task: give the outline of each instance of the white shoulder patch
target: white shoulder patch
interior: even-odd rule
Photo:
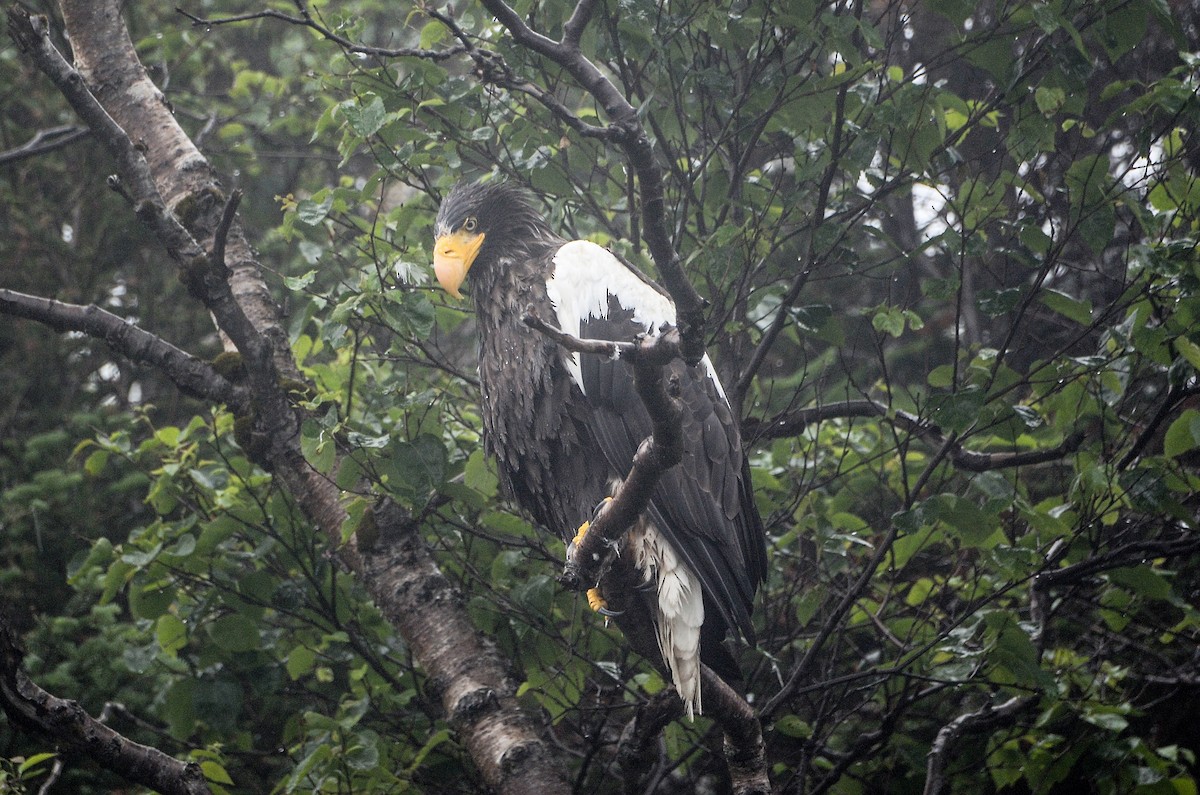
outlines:
[[[581,324],[588,319],[607,317],[609,295],[615,297],[622,306],[632,311],[634,321],[653,334],[662,324],[676,324],[676,312],[673,303],[665,296],[646,283],[606,249],[589,241],[577,240],[564,244],[554,255],[554,271],[547,283],[548,295],[555,309],[558,328],[572,336],[579,337]],[[585,392],[578,353],[570,353],[566,362],[574,382]],[[727,399],[707,355],[700,361],[722,399]]]

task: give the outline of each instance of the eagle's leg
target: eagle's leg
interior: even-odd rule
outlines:
[[[599,516],[601,511],[613,497],[609,496],[600,501],[594,510],[591,518],[580,525],[574,537],[568,546],[567,555],[569,559],[574,550],[583,540],[592,524]],[[620,613],[609,610],[606,601],[601,594],[599,588],[594,587],[585,592],[590,608],[606,617],[618,615]]]

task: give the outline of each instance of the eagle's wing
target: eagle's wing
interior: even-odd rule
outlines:
[[[746,638],[753,638],[751,608],[756,588],[766,574],[765,543],[760,519],[754,503],[736,421],[707,355],[694,368],[677,361],[669,366],[679,380],[683,405],[683,457],[681,463],[664,474],[653,495],[648,517],[699,578],[709,601],[718,608],[727,626],[735,626]],[[601,247],[583,240],[564,244],[554,257],[554,271],[546,286],[562,330],[580,337],[631,341],[640,333],[656,333],[661,325],[676,323],[675,309],[671,301]],[[634,387],[632,366],[619,360],[570,353],[566,361],[569,372],[593,411],[591,428],[602,453],[616,476],[624,476],[640,442],[652,432],[651,420]]]

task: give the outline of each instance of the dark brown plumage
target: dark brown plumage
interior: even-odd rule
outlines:
[[[497,460],[505,489],[539,523],[569,540],[601,499],[611,493],[612,481],[626,474],[638,443],[650,434],[651,420],[633,389],[631,368],[626,363],[593,356],[571,357],[550,340],[526,327],[520,319],[528,307],[581,337],[629,340],[675,318],[669,299],[601,248],[582,242],[568,243],[551,231],[522,190],[508,183],[459,185],[446,196],[438,213],[435,262],[440,280],[454,294],[465,275],[477,316],[480,350],[479,362],[486,451]],[[755,591],[766,575],[765,540],[749,483],[736,420],[707,359],[692,368],[677,361],[669,367],[681,384],[685,449],[683,462],[663,475],[645,519],[687,567],[679,572],[684,590],[696,579],[703,594],[703,628],[700,632],[700,657],[726,679],[737,679],[736,665],[720,642],[730,625],[747,638],[753,638],[751,612]],[[660,600],[642,599],[644,612],[670,612],[661,590],[677,584],[661,580],[671,561],[658,562]],[[681,667],[664,648],[668,666]]]

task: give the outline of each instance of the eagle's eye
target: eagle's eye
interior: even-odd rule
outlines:
[[[474,232],[477,227],[477,219],[474,217],[468,217],[463,224],[463,228],[468,232]]]

